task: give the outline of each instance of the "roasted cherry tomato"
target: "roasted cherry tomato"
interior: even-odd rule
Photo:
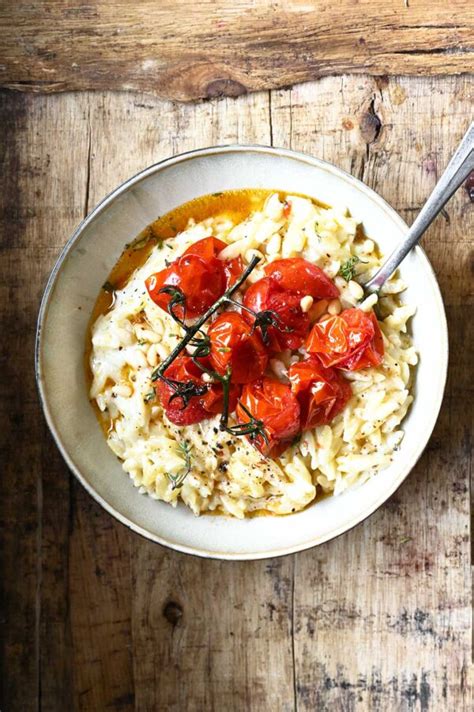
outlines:
[[[299,257],[295,258],[278,259],[272,262],[264,268],[265,275],[273,277],[281,287],[298,295],[303,296],[309,295],[316,299],[331,299],[339,296],[339,290],[328,276],[320,268],[304,259]]]
[[[358,308],[344,310],[340,315],[326,318],[315,324],[308,338],[306,346],[308,352],[316,354],[323,365],[327,367],[334,366],[351,370],[356,370],[373,366],[377,366],[382,362],[384,353],[383,338],[376,318],[373,312],[367,314]]]
[[[288,385],[269,378],[264,378],[244,386],[236,412],[237,417],[240,423],[246,423],[250,421],[250,417],[241,406],[244,405],[254,418],[262,422],[268,444],[260,434],[253,438],[248,435],[249,439],[262,454],[276,457],[285,450],[300,430],[300,407],[297,399]]]
[[[270,326],[267,331],[269,343],[269,349],[274,352],[282,351],[287,348],[292,349],[298,349],[303,343],[310,329],[310,321],[308,315],[301,310],[300,297],[283,289],[273,278],[267,277],[257,281],[247,289],[244,297],[243,304],[255,312],[269,310],[275,313],[278,319],[279,327]],[[242,314],[249,323],[253,324],[255,319],[252,314],[243,310]]]
[[[243,271],[244,267],[240,257],[229,260],[218,259],[219,253],[226,247],[226,243],[212,236],[200,240],[190,245],[184,253],[167,268],[150,276],[145,281],[145,285],[152,300],[166,312],[172,295],[160,292],[163,287],[174,286],[180,289],[186,297],[186,308],[185,317],[192,318],[202,315],[225,291],[234,284]],[[184,311],[182,306],[174,306],[174,313],[183,320]]]
[[[184,255],[193,254],[201,257],[205,259],[210,259],[218,256],[221,251],[227,246],[226,243],[212,236],[197,241],[188,247],[183,254]]]
[[[193,396],[185,406],[181,397],[172,398],[174,392],[173,388],[160,379],[156,385],[157,394],[169,420],[177,425],[187,425],[199,422],[209,416],[202,403],[202,396]],[[164,375],[171,381],[187,382],[190,381],[199,385],[204,385],[202,381],[202,373],[198,366],[195,365],[190,357],[186,356],[178,356],[166,370]]]
[[[179,282],[179,276],[177,270],[172,267],[169,267],[151,275],[145,280],[145,285],[149,295],[153,302],[166,311],[171,296],[160,292],[161,289],[166,286],[178,286]],[[175,311],[182,319],[182,308]]]
[[[223,249],[228,246],[225,242],[214,237],[209,237],[200,240],[193,244],[185,251],[184,255],[191,254],[197,255],[206,259],[210,259],[218,256]],[[244,270],[244,265],[241,257],[239,256],[230,260],[222,260],[226,277],[226,289],[232,286],[241,275]]]
[[[206,411],[210,414],[221,414],[223,411],[224,400],[223,395],[223,389],[221,383],[214,383],[209,385],[207,393],[202,397],[201,401]],[[241,389],[239,385],[231,383],[229,393],[229,403],[228,412],[231,413],[235,410]]]
[[[252,329],[239,312],[222,312],[209,328],[208,333],[211,344],[210,360],[215,370],[223,376],[230,367],[232,371],[231,380],[234,383],[247,383],[260,377],[265,370],[268,360],[268,353],[260,335],[256,330],[253,334]]]
[[[311,357],[291,365],[288,371],[292,391],[300,403],[302,430],[329,423],[344,407],[351,396],[352,391],[349,383],[336,369],[323,367],[316,357]]]
[[[203,372],[201,368],[195,364],[190,356],[181,355],[175,359],[165,372],[165,376],[172,381],[187,382],[191,381],[202,387],[203,393],[192,397],[185,407],[181,397],[172,398],[174,392],[173,388],[160,379],[156,386],[157,394],[169,420],[177,425],[187,425],[199,422],[213,414],[222,412],[223,406],[223,396],[222,385],[219,383],[205,384],[202,378]],[[234,412],[239,394],[239,387],[231,384],[229,399],[229,412]],[[206,359],[201,361],[207,366]]]
[[[239,256],[230,260],[224,260],[224,270],[226,277],[226,290],[233,286],[238,279],[242,274],[244,270],[244,264],[241,257]]]
[[[185,254],[179,258],[168,268],[150,276],[145,282],[146,287],[151,298],[157,305],[166,311],[171,298],[170,294],[160,293],[160,289],[167,286],[176,286],[182,291],[186,298],[186,311],[185,316],[191,318],[202,315],[224,292],[226,288],[226,276],[223,262],[216,257],[204,258],[195,254]],[[174,309],[177,316],[183,318],[183,307],[179,306]]]

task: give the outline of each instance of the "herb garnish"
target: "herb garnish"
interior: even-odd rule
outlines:
[[[130,250],[135,251],[142,249],[151,241],[156,241],[152,231],[148,228],[143,235],[139,235],[136,239],[131,242],[126,244],[125,248]]]
[[[239,401],[239,405],[249,418],[249,422],[228,426],[231,373],[230,367],[223,375],[209,369],[199,360],[209,355],[210,351],[210,341],[208,336],[200,329],[216,311],[227,303],[232,303],[240,308],[245,307],[232,299],[233,295],[245,281],[260,261],[260,257],[254,256],[250,263],[236,282],[191,326],[186,325],[183,320],[175,314],[175,307],[181,306],[185,315],[185,295],[176,287],[165,287],[159,291],[168,293],[172,297],[168,306],[168,310],[173,319],[179,323],[185,331],[185,335],[165,360],[153,371],[151,378],[153,382],[159,379],[163,380],[174,391],[169,400],[170,402],[176,398],[182,398],[182,408],[186,407],[192,397],[205,395],[209,386],[190,381],[182,382],[167,378],[164,374],[168,368],[188,344],[194,347],[194,352],[191,358],[197,367],[209,375],[213,380],[221,383],[223,391],[223,410],[219,425],[220,430],[235,436],[241,436],[248,435],[252,442],[259,436],[268,444],[268,438],[265,431],[263,422],[255,418],[249,410]],[[256,322],[253,327],[260,327],[263,340],[268,339],[267,329],[270,325],[280,329],[278,316],[275,312],[267,311],[257,313],[249,310],[254,314]]]
[[[192,340],[206,322],[239,288],[255,268],[260,260],[258,256],[254,256],[250,263],[237,281],[201,316],[193,326],[185,328],[186,333],[182,340],[176,346],[171,353],[155,370],[152,374],[152,381],[156,381],[159,377],[170,385],[169,379],[164,376],[165,372],[170,365]]]
[[[172,490],[179,488],[183,485],[185,479],[190,472],[192,467],[191,453],[192,447],[185,441],[178,443],[178,447],[181,451],[184,456],[185,462],[185,466],[180,472],[175,475],[169,474],[171,473],[166,473],[168,478],[172,484]]]
[[[342,264],[339,270],[338,274],[344,278],[347,283],[354,278],[355,270],[355,266],[361,261],[359,257],[354,255],[352,256]]]
[[[186,298],[183,292],[179,288],[172,286],[166,286],[159,290],[162,293],[170,295],[171,298],[167,306],[167,309],[171,317],[184,328],[186,328],[184,321],[186,317]],[[183,319],[179,318],[174,311],[178,306],[181,306],[183,310]]]
[[[149,403],[150,401],[154,399],[155,395],[155,390],[153,389],[146,394],[145,395],[143,399],[145,403]]]

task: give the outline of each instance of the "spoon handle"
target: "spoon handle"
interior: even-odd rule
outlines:
[[[396,247],[373,277],[363,286],[366,294],[378,292],[382,285],[393,273],[408,253],[418,242],[429,226],[453,194],[474,169],[474,121],[470,126],[463,139],[428,199],[423,206],[402,242]]]

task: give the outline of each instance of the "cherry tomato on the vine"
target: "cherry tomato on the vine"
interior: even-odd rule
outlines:
[[[316,357],[311,356],[306,359],[291,365],[288,371],[292,391],[298,399],[301,409],[301,416],[302,428],[306,429],[325,424],[330,423],[337,414],[344,408],[352,393],[349,382],[335,369],[323,367]]]
[[[182,383],[191,382],[203,387],[204,391],[202,395],[192,396],[186,406],[180,396],[172,398],[175,392],[173,388],[160,379],[156,385],[157,394],[169,420],[177,425],[187,425],[199,422],[217,413],[221,413],[223,408],[223,391],[221,382],[206,384],[203,379],[203,370],[194,362],[190,356],[181,355],[167,368],[164,375],[170,380]],[[235,410],[239,393],[239,388],[231,383],[229,395],[229,414]],[[210,366],[205,359],[201,359],[203,365]]]
[[[184,316],[191,318],[200,316],[230,287],[234,284],[243,271],[243,263],[240,257],[229,260],[222,260],[217,257],[226,246],[223,241],[211,236],[200,240],[188,247],[181,257],[177,258],[169,267],[152,275],[145,280],[145,284],[151,299],[160,307],[166,311],[172,298],[170,294],[159,292],[164,287],[177,287],[186,296],[186,310],[181,306],[174,306],[174,312],[181,320]]]
[[[239,422],[243,424],[250,422],[250,417],[245,411],[242,405],[249,411],[254,418],[262,422],[267,441],[260,435],[253,439],[249,436],[250,440],[262,454],[275,457],[282,453],[291,443],[300,430],[300,408],[297,398],[292,392],[290,386],[270,378],[264,378],[244,386],[236,412]]]
[[[211,236],[200,240],[193,244],[185,251],[184,255],[191,254],[197,255],[206,259],[216,258],[228,244],[219,239]],[[233,286],[244,270],[244,265],[241,257],[240,256],[227,260],[222,260],[226,277],[226,289]]]
[[[215,237],[211,236],[197,241],[189,246],[182,255],[194,254],[205,259],[210,259],[218,256],[221,251],[227,246],[225,242]]]
[[[152,275],[145,280],[145,285],[152,300],[159,306],[166,311],[171,298],[170,294],[160,293],[160,289],[167,286],[179,288],[186,298],[186,305],[185,316],[191,318],[202,315],[224,292],[226,288],[226,277],[223,262],[217,258],[213,257],[207,259],[195,254],[185,254],[179,258],[168,268]],[[184,314],[182,305],[174,309],[177,316],[182,319]]]
[[[247,289],[244,297],[243,304],[255,312],[270,310],[276,314],[279,327],[270,326],[268,329],[269,349],[274,352],[282,351],[287,348],[292,349],[298,349],[303,343],[310,329],[310,321],[308,315],[302,311],[300,304],[300,297],[284,289],[270,276],[257,281]],[[249,323],[253,324],[255,319],[253,315],[243,310],[242,314]]]
[[[210,360],[215,370],[223,376],[230,367],[232,373],[231,378],[232,383],[247,383],[260,377],[266,368],[268,360],[268,353],[260,335],[257,331],[252,332],[252,328],[239,312],[222,312],[209,328],[208,333],[211,345]]]

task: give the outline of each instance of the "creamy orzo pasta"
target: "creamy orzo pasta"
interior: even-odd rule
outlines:
[[[400,300],[405,285],[396,275],[387,282],[379,297],[365,299],[358,280],[374,272],[382,259],[375,244],[348,213],[321,205],[306,197],[266,191],[246,191],[245,210],[235,210],[235,190],[233,203],[226,193],[208,197],[208,217],[202,207],[193,214],[193,201],[187,209],[186,220],[175,236],[165,238],[154,228],[128,249],[130,273],[114,284],[113,275],[105,286],[114,298],[96,314],[91,329],[90,369],[93,377],[89,397],[98,407],[108,443],[139,490],[175,506],[180,499],[196,514],[213,511],[241,518],[256,512],[287,514],[301,510],[322,494],[339,494],[352,485],[359,484],[389,465],[404,436],[400,425],[412,401],[411,386],[417,357],[406,326],[415,309]],[[219,328],[223,308],[243,331],[252,320],[238,304],[250,302],[251,288],[262,301],[260,286],[280,280],[278,290],[286,308],[292,299],[300,320],[284,328],[269,324],[274,346],[260,353],[263,335],[256,334],[260,345],[239,363],[245,373],[232,385],[229,430],[221,430],[221,394],[213,398],[208,414],[194,423],[182,422],[180,397],[171,398],[164,385],[157,387],[156,368],[168,358],[203,310],[209,281],[211,292],[218,280],[215,259],[226,265],[226,290],[256,256],[260,260],[231,302],[219,310],[202,326],[201,335],[212,332],[215,372],[226,373],[228,349]],[[252,397],[244,401],[249,407],[236,418],[234,403],[250,389],[248,371],[257,369],[256,377],[291,398],[274,401],[282,411],[298,409],[299,427],[287,430],[273,451],[261,441],[234,434],[251,422],[247,410],[252,411]],[[209,259],[214,271],[205,274],[195,302],[189,297],[187,313],[176,301],[175,318],[151,298],[163,282],[153,275],[169,274],[177,260],[190,247],[212,235],[223,243]],[[309,348],[314,348],[309,361],[318,364],[330,387],[339,389],[322,416],[310,419],[307,400],[318,392],[313,380],[303,402],[293,384],[300,383],[299,364],[307,362]],[[275,265],[298,258],[318,267],[333,286],[321,299],[285,283]],[[355,317],[377,333],[370,347],[353,346],[353,358],[339,357],[332,345],[333,333],[353,323]],[[195,402],[200,404],[215,380],[206,361]],[[190,358],[194,346],[188,345],[179,358]],[[358,325],[349,335],[353,340],[361,338]],[[307,327],[308,337],[297,332]],[[305,423],[320,423],[306,428]]]

